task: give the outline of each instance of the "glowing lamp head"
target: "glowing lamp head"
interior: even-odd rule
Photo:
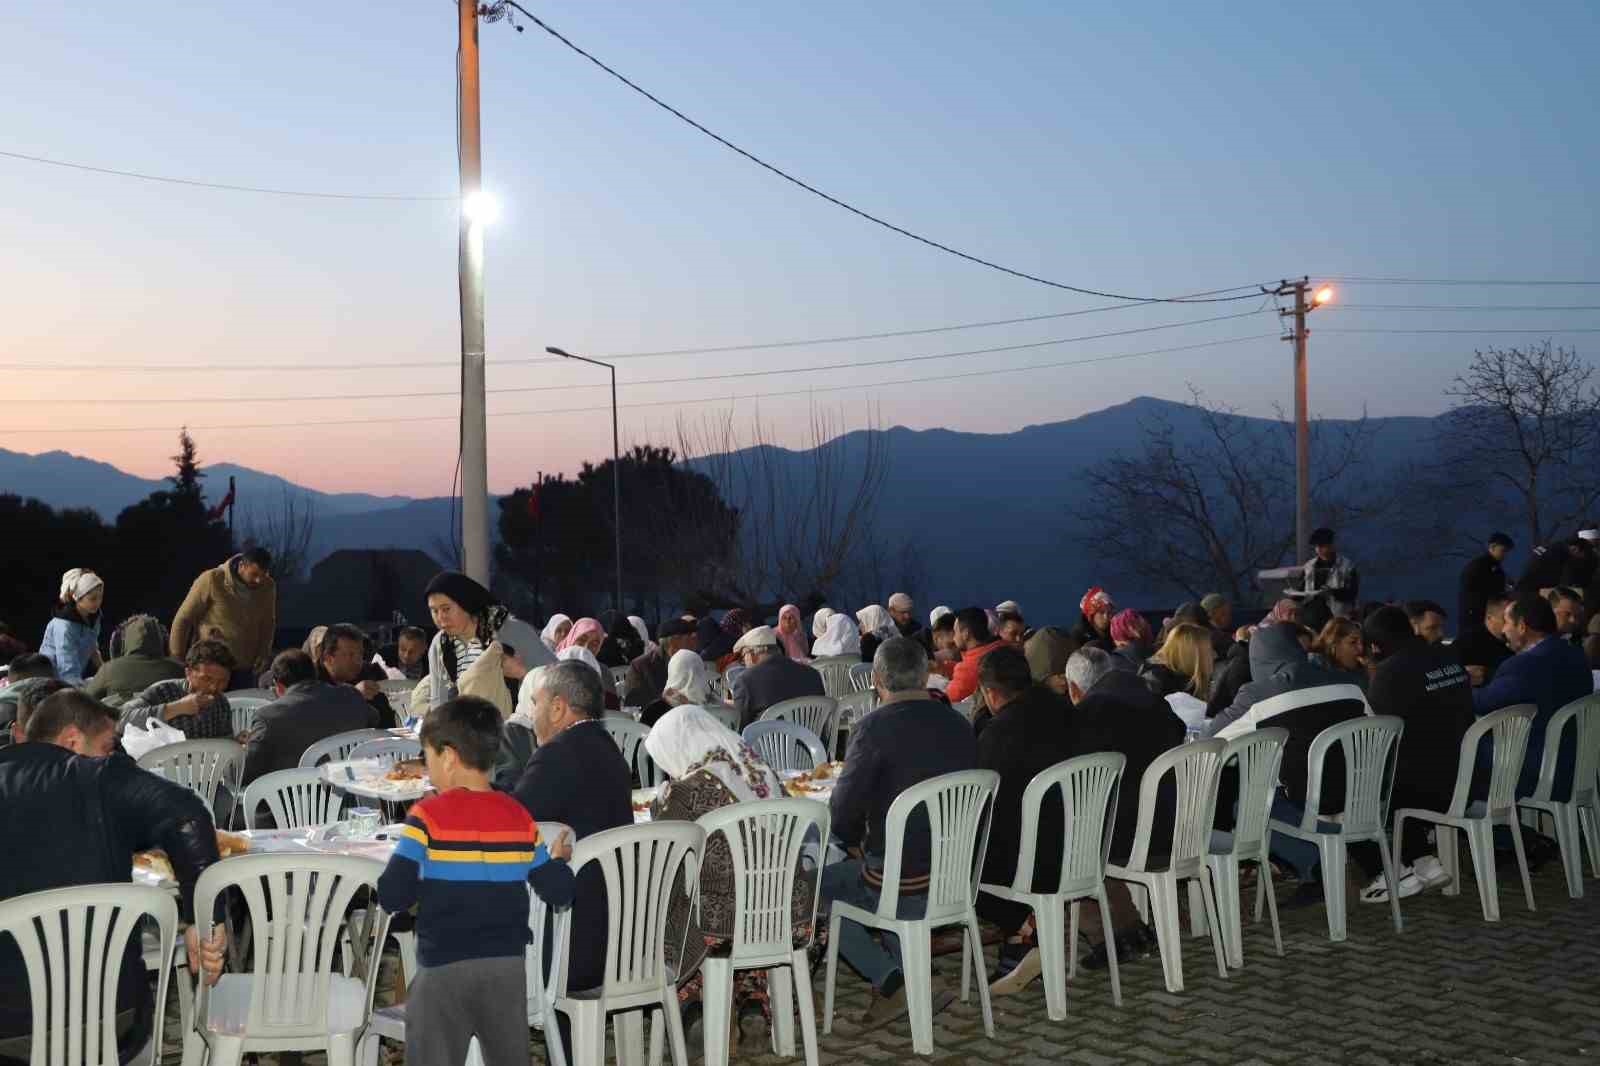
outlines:
[[[478,190],[465,198],[462,202],[462,212],[464,217],[475,224],[486,225],[495,222],[499,216],[499,206],[495,197],[486,191]]]
[[[1326,304],[1331,301],[1334,295],[1334,290],[1329,286],[1322,286],[1315,291],[1314,298],[1315,304],[1319,306]]]

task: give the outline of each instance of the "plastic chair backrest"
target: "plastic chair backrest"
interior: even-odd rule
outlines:
[[[629,666],[617,666],[608,668],[613,684],[620,698],[621,693],[624,691],[625,682],[630,668]]]
[[[731,959],[736,967],[742,960],[785,958],[794,951],[792,903],[795,879],[807,840],[826,845],[830,823],[829,807],[813,800],[788,798],[765,801],[736,803],[701,815],[697,822],[705,831],[707,842],[719,832],[726,841],[732,857],[734,901]],[[819,876],[813,890],[808,923],[814,928],[821,881]]]
[[[1056,894],[1069,895],[1092,889],[1103,877],[1126,757],[1117,752],[1103,752],[1071,758],[1040,771],[1028,784],[1022,798],[1021,845],[1012,890],[1032,894],[1042,805],[1052,790],[1059,790],[1063,811],[1064,846]]]
[[[875,690],[870,689],[852,693],[837,700],[836,732],[847,727],[852,727],[877,708],[879,699]]]
[[[256,712],[259,707],[265,706],[267,701],[252,699],[230,699],[231,727],[235,737],[248,733],[253,728]]]
[[[1329,750],[1336,744],[1342,748],[1346,774],[1345,803],[1341,832],[1345,834],[1379,833],[1384,830],[1400,737],[1404,728],[1404,721],[1395,716],[1371,716],[1339,722],[1324,729],[1314,738],[1309,749],[1309,771],[1305,811],[1300,828],[1306,832],[1315,831],[1319,820],[1323,769]]]
[[[864,662],[850,666],[848,673],[851,694],[873,690],[872,673],[873,667],[871,663]]]
[[[392,766],[399,761],[421,759],[422,753],[420,741],[409,738],[387,736],[383,738],[364,741],[355,746],[344,758],[350,761],[365,759],[375,759],[387,766]]]
[[[218,787],[224,784],[232,786],[237,780],[243,757],[243,747],[231,739],[202,739],[185,741],[161,747],[147,753],[138,760],[138,765],[195,792],[210,810],[214,803]]]
[[[1222,758],[1218,777],[1232,763],[1237,763],[1239,779],[1231,854],[1243,856],[1259,856],[1268,835],[1271,809],[1279,778],[1279,772],[1289,734],[1283,727],[1267,727],[1254,730],[1229,742]]]
[[[299,760],[299,767],[314,767],[323,761],[343,761],[348,759],[350,752],[359,745],[370,740],[388,739],[390,735],[386,731],[378,729],[362,729],[336,734],[316,742],[308,747]]]
[[[316,828],[337,822],[344,798],[323,779],[318,769],[301,767],[268,773],[253,781],[244,791],[243,806],[247,823],[253,822],[259,805],[265,803],[278,829]]]
[[[259,699],[265,702],[272,702],[276,697],[276,693],[269,689],[257,687],[227,691],[224,696],[229,700],[230,704],[236,699]]]
[[[763,720],[749,724],[743,732],[742,738],[774,772],[781,774],[797,770],[809,770],[828,761],[828,756],[819,738],[808,729],[792,721],[776,720]]]
[[[1173,774],[1176,796],[1173,836],[1168,853],[1169,869],[1196,868],[1208,854],[1220,770],[1228,742],[1213,738],[1180,744],[1154,759],[1145,770],[1140,785],[1137,831],[1127,868],[1145,871],[1149,858],[1153,825],[1162,779],[1169,773]]]
[[[652,787],[661,783],[665,776],[650,757],[643,743],[650,731],[648,727],[626,716],[618,714],[606,714],[601,721],[607,733],[616,744],[630,770],[635,771],[644,787]]]
[[[1594,803],[1597,775],[1600,771],[1600,692],[1573,701],[1555,712],[1547,724],[1539,778],[1533,799],[1549,803],[1553,792],[1557,760],[1563,732],[1571,723],[1576,732],[1575,767],[1571,788],[1570,801]]]
[[[530,890],[529,939],[524,959],[527,985],[527,1019],[530,1027],[556,1023],[549,1016],[555,996],[555,974],[544,970],[543,957],[548,909],[539,896]],[[541,840],[547,847],[563,834],[576,843],[570,825],[551,821],[538,821],[537,826]]]
[[[858,665],[859,661],[846,658],[816,660],[810,665],[821,674],[826,695],[836,699],[852,691],[850,672],[852,666]]]
[[[835,748],[837,713],[837,702],[831,695],[802,697],[782,701],[769,707],[760,717],[759,721],[791,721],[804,727],[821,740],[824,750],[831,755]]]
[[[244,854],[210,866],[201,875],[194,891],[195,914],[213,914],[217,898],[237,887],[247,907],[254,936],[249,1004],[244,1018],[228,1019],[249,1037],[269,1039],[318,1035],[328,1033],[332,978],[336,977],[334,952],[343,939],[346,915],[359,889],[374,890],[384,864],[362,857],[321,854]],[[390,916],[377,907],[367,907],[368,934],[357,947],[358,957],[366,960],[364,1022],[370,1015],[376,972]],[[194,1018],[208,1018],[207,986],[200,981]]]
[[[118,1063],[116,1014],[119,977],[128,941],[140,941],[142,921],[148,916],[158,924],[160,959],[172,959],[178,924],[177,901],[172,893],[157,887],[124,883],[69,887],[26,894],[0,902],[0,934],[13,939],[25,969],[31,1001],[32,1066],[99,1066]],[[155,1002],[164,1004],[170,966],[163,965],[158,973]],[[159,1047],[161,1031],[159,1014],[154,1037]],[[7,1005],[14,1010],[22,1005],[15,997]]]
[[[931,845],[926,919],[936,921],[961,917],[974,905],[986,847],[994,797],[999,785],[999,774],[986,770],[967,770],[936,776],[905,789],[891,804],[885,822],[886,852],[878,916],[892,920],[896,918],[904,845],[909,819],[918,807],[926,810]]]
[[[1537,707],[1532,704],[1520,704],[1491,713],[1477,720],[1463,735],[1455,787],[1447,814],[1453,817],[1462,817],[1469,802],[1469,791],[1481,738],[1492,732],[1492,761],[1486,807],[1491,816],[1514,809],[1516,802],[1516,789],[1520,778],[1527,745]]]
[[[601,831],[576,842],[570,864],[576,876],[591,864],[599,867],[605,883],[608,912],[606,951],[601,996],[608,1000],[631,995],[658,993],[668,987],[678,975],[668,974],[665,959],[667,919],[673,894],[686,888],[697,906],[699,875],[699,855],[703,852],[705,831],[694,822],[668,820]],[[557,961],[557,997],[566,996],[571,928],[570,909],[564,916],[554,954]]]

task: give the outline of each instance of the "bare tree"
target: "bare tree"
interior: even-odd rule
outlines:
[[[1145,423],[1138,453],[1115,457],[1088,469],[1082,509],[1076,516],[1084,548],[1120,571],[1193,598],[1218,590],[1239,602],[1254,597],[1257,572],[1280,565],[1293,547],[1295,485],[1292,423],[1240,417],[1231,407],[1207,403],[1201,393],[1190,387],[1200,430],[1198,437],[1182,432],[1166,414]],[[1312,423],[1312,510],[1320,522],[1341,527],[1386,510],[1395,498],[1390,486],[1374,484],[1366,469],[1372,438],[1364,418],[1349,424]]]
[[[677,450],[687,464],[712,479],[726,503],[738,512],[741,527],[734,550],[709,579],[703,597],[713,604],[734,604],[767,609],[789,602],[808,607],[825,602],[876,541],[876,508],[888,469],[888,443],[869,415],[868,426],[857,434],[843,434],[844,416],[813,409],[802,449],[790,450],[775,445],[770,427],[756,416],[742,429],[731,412],[709,416],[697,424],[679,418]]]
[[[1477,350],[1468,368],[1444,391],[1455,403],[1442,419],[1439,443],[1443,471],[1457,486],[1473,492],[1479,501],[1501,501],[1521,511],[1530,545],[1543,543],[1565,528],[1591,515],[1600,499],[1600,391],[1594,383],[1595,370],[1571,349],[1553,347],[1549,341],[1528,348]]]
[[[281,496],[277,506],[249,510],[244,518],[243,527],[247,543],[266,548],[272,554],[275,571],[282,580],[295,580],[305,575],[312,561],[310,556],[315,527],[315,506],[308,494],[294,492],[286,485],[281,488]]]

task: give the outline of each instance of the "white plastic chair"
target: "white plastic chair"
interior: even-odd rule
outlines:
[[[795,722],[780,720],[764,720],[751,723],[743,732],[742,738],[772,770],[780,775],[790,771],[810,770],[829,761],[820,739],[809,730]]]
[[[231,704],[235,699],[259,699],[265,702],[270,702],[276,698],[276,693],[271,689],[257,687],[227,691],[225,695]]]
[[[1511,834],[1529,911],[1536,910],[1515,796],[1536,706],[1527,703],[1499,710],[1483,717],[1466,730],[1461,742],[1457,777],[1449,807],[1444,812],[1405,807],[1394,812],[1394,841],[1401,841],[1404,822],[1408,817],[1436,824],[1439,859],[1452,881],[1443,891],[1448,895],[1460,895],[1460,869],[1457,830],[1465,831],[1485,921],[1498,921],[1500,914],[1493,832],[1495,824],[1506,825]],[[1468,794],[1476,763],[1480,739],[1492,732],[1492,763],[1487,801],[1470,803]]]
[[[957,925],[963,928],[962,999],[967,1000],[969,981],[975,972],[986,1035],[995,1037],[981,938],[974,909],[999,775],[989,770],[971,770],[936,776],[904,790],[891,804],[885,822],[886,853],[881,894],[875,912],[836,900],[832,902],[825,988],[824,1033],[831,1033],[841,925],[844,920],[897,935],[902,959],[902,971],[915,1054],[933,1054],[931,935],[933,929]],[[902,856],[907,820],[918,807],[926,809],[931,841],[929,883],[925,916],[919,919],[898,919]]]
[[[810,665],[821,674],[826,695],[836,699],[848,694],[852,691],[850,676],[851,667],[860,665],[859,660],[847,657],[831,657],[813,661]]]
[[[702,963],[704,1066],[727,1066],[734,976],[736,971],[766,970],[770,996],[773,1048],[778,1055],[794,1055],[793,992],[797,991],[801,1033],[807,1066],[818,1066],[815,1006],[807,955],[814,933],[820,882],[820,870],[812,894],[809,922],[813,934],[797,947],[794,941],[791,905],[796,874],[809,840],[825,848],[831,818],[827,805],[806,799],[780,799],[771,801],[738,803],[707,813],[697,820],[708,840],[721,833],[731,851],[734,876],[734,928],[728,956],[707,956]]]
[[[252,972],[226,973],[213,988],[198,982],[194,1025],[185,1035],[184,1066],[237,1066],[246,1052],[326,1050],[330,1066],[354,1066],[355,1051],[369,1023],[382,945],[389,920],[381,908],[367,908],[365,930],[355,945],[363,974],[347,978],[334,968],[335,947],[349,943],[344,920],[358,889],[374,890],[383,865],[367,858],[318,854],[245,854],[211,866],[201,874],[194,893],[195,914],[212,914],[218,897],[233,887],[241,892],[249,912],[254,944]]]
[[[249,732],[253,727],[256,711],[272,701],[257,697],[227,696],[231,713],[233,733],[236,737]]]
[[[150,751],[138,760],[138,765],[196,793],[206,805],[208,811],[213,809],[219,786],[235,787],[243,758],[243,747],[233,740],[221,739],[186,740]]]
[[[169,962],[158,967],[155,1004],[164,1004],[178,926],[177,901],[172,893],[158,887],[120,883],[70,887],[25,894],[0,902],[0,932],[13,938],[26,972],[31,1004],[31,1063],[35,1066],[97,1066],[118,1063],[116,1025],[118,980],[128,941],[141,939],[140,925],[147,916],[157,922],[155,957]],[[158,1006],[152,1020],[152,1040],[132,1061],[143,1066],[158,1060],[162,1041],[162,1009]]]
[[[830,757],[836,749],[837,733],[837,702],[832,696],[810,696],[781,701],[769,707],[760,717],[759,721],[791,721],[804,727],[819,738]]]
[[[877,708],[879,700],[876,690],[869,689],[852,693],[838,699],[835,729],[836,734],[851,729],[865,717]]]
[[[1167,991],[1175,993],[1184,989],[1177,891],[1180,881],[1199,881],[1219,976],[1228,977],[1214,891],[1206,866],[1221,764],[1226,741],[1199,740],[1174,747],[1149,763],[1140,783],[1137,831],[1127,862],[1106,865],[1106,876],[1141,886],[1149,897],[1150,918],[1155,928]],[[1173,833],[1171,842],[1150,840],[1161,782],[1170,773],[1177,791]],[[1151,855],[1151,844],[1171,844],[1164,854]]]
[[[626,679],[630,668],[629,666],[608,667],[614,688],[619,695],[624,691]]]
[[[649,727],[622,715],[608,714],[602,718],[603,727],[617,746],[627,764],[637,775],[642,787],[648,788],[660,785],[665,779],[665,774],[656,766],[643,743],[649,733]]]
[[[1219,774],[1231,763],[1237,762],[1239,783],[1231,846],[1223,850],[1208,850],[1207,863],[1213,883],[1228,965],[1237,969],[1243,966],[1240,866],[1248,861],[1256,864],[1258,876],[1253,921],[1261,921],[1264,902],[1269,912],[1276,954],[1281,957],[1284,953],[1271,871],[1268,824],[1288,731],[1280,727],[1263,727],[1228,742],[1220,763]]]
[[[1314,705],[1353,701],[1361,704],[1365,715],[1372,716],[1372,711],[1360,686],[1345,684],[1319,686],[1287,692],[1255,703],[1246,714],[1215,734],[1216,738],[1228,740],[1245,734],[1261,725],[1271,725],[1273,718],[1290,711]]]
[[[615,1020],[619,1060],[636,1066],[643,1061],[642,1033],[643,1011],[658,1022],[664,1014],[674,1066],[687,1066],[688,1058],[676,984],[681,976],[666,965],[667,918],[673,893],[687,890],[697,906],[700,858],[706,832],[696,823],[669,820],[602,831],[577,842],[570,863],[575,876],[593,863],[600,868],[606,885],[608,924],[603,982],[598,989],[579,991],[568,989],[572,910],[562,911],[557,920],[555,997],[553,1007],[571,1018],[572,1047],[564,1050],[573,1066],[601,1066],[605,1056],[605,1026],[608,1015],[624,1011]],[[660,1063],[659,1031],[652,1033],[651,1063]],[[547,1042],[555,1026],[546,1018]]]
[[[298,765],[303,768],[314,767],[324,761],[343,761],[348,759],[351,751],[361,744],[371,740],[390,739],[390,734],[381,729],[359,729],[333,735],[310,745],[302,755]]]
[[[265,803],[278,829],[316,828],[337,822],[344,798],[323,779],[318,769],[302,767],[264,774],[245,788],[242,806],[247,825],[252,822],[260,804]]]
[[[1539,779],[1533,795],[1517,801],[1522,808],[1549,815],[1553,821],[1570,898],[1583,897],[1583,857],[1581,845],[1586,842],[1594,876],[1600,877],[1600,798],[1597,794],[1596,780],[1600,770],[1600,692],[1575,701],[1558,710],[1547,723]],[[1552,800],[1557,758],[1563,733],[1569,725],[1575,730],[1576,756],[1570,796],[1566,802]]]
[[[351,761],[373,758],[389,768],[400,761],[421,759],[422,754],[420,741],[407,738],[386,736],[382,738],[364,741],[355,746],[344,758]]]
[[[868,661],[849,666],[848,674],[849,692],[854,693],[864,692],[873,690],[872,674],[873,666]]]
[[[1066,982],[1076,975],[1080,901],[1090,899],[1096,901],[1108,944],[1107,957],[1114,1006],[1122,1006],[1120,979],[1104,876],[1126,757],[1120,753],[1106,752],[1071,758],[1037,773],[1027,785],[1021,801],[1021,843],[1014,877],[1010,885],[979,884],[979,892],[1030,907],[1034,913],[1048,1016],[1054,1022],[1066,1019]],[[1063,809],[1064,844],[1057,886],[1053,891],[1038,892],[1033,885],[1038,844],[1041,807],[1051,790],[1059,790]],[[1066,936],[1063,907],[1070,905],[1070,940]]]
[[[739,715],[737,709],[730,704],[713,702],[702,705],[702,709],[716,719],[731,731],[739,732]]]
[[[1347,720],[1327,727],[1313,739],[1308,752],[1307,796],[1301,823],[1295,826],[1272,818],[1270,830],[1318,844],[1330,941],[1346,940],[1346,882],[1347,844],[1370,840],[1379,848],[1396,933],[1403,930],[1394,860],[1386,832],[1386,818],[1403,721],[1395,716],[1372,716]],[[1345,806],[1340,822],[1322,820],[1320,809],[1324,765],[1328,751],[1336,744],[1342,746],[1346,777]]]

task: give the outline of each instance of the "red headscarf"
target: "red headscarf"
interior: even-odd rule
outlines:
[[[1092,586],[1086,592],[1080,602],[1080,611],[1085,618],[1092,620],[1095,615],[1103,611],[1111,609],[1114,605],[1110,596],[1099,586]]]
[[[1123,643],[1131,643],[1150,640],[1151,629],[1146,619],[1138,612],[1130,607],[1114,615],[1110,624],[1110,634],[1114,642]]]

